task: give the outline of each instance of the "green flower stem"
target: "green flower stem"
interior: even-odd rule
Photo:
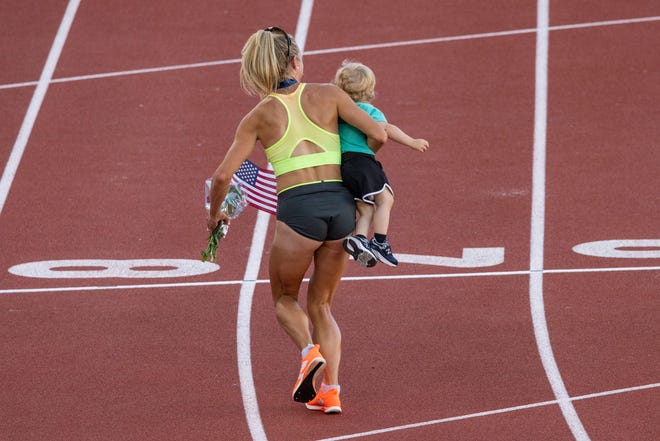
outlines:
[[[202,262],[211,261],[215,261],[216,257],[217,250],[219,242],[225,235],[225,223],[220,221],[208,238],[208,245],[206,249],[201,252]]]

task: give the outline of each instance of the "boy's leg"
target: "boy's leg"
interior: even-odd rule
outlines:
[[[387,188],[374,196],[374,199],[376,207],[373,217],[374,232],[377,234],[387,235],[389,225],[390,213],[394,203],[394,196]]]
[[[351,255],[356,262],[361,265],[370,268],[375,265],[378,261],[375,254],[371,250],[367,236],[373,218],[374,210],[373,206],[364,202],[357,201],[356,205],[358,211],[359,217],[355,226],[354,236],[347,237],[343,242],[344,250]]]
[[[370,242],[370,246],[376,257],[379,261],[389,266],[395,267],[398,265],[398,261],[392,253],[390,245],[387,238],[387,234],[389,223],[390,212],[394,202],[394,197],[388,188],[375,196],[376,208],[374,216],[374,237]]]
[[[357,201],[356,206],[359,214],[354,233],[356,235],[346,238],[343,242],[343,248],[360,265],[368,267],[372,267],[378,262],[375,254],[371,251],[367,237],[374,213],[374,208],[369,204],[363,202]]]
[[[368,235],[370,226],[371,226],[374,216],[375,209],[374,205],[369,204],[365,202],[360,201],[356,201],[356,205],[359,216],[356,223],[355,235],[362,235],[366,238]]]

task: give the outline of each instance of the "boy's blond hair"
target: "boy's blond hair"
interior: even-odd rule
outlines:
[[[340,68],[337,71],[333,83],[343,90],[356,102],[371,102],[375,97],[375,90],[376,80],[375,75],[371,69],[362,63],[346,60],[344,60]]]

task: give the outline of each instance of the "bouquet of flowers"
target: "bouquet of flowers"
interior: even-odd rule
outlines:
[[[247,205],[247,198],[245,194],[242,190],[239,184],[231,184],[224,200],[221,205],[221,212],[231,219],[237,218],[242,212]],[[211,261],[215,261],[218,245],[220,240],[225,237],[228,231],[229,225],[224,222],[219,222],[216,228],[213,230],[208,238],[208,245],[206,249],[201,252],[202,262]],[[206,185],[206,208],[210,211],[210,190],[211,180],[207,178]]]

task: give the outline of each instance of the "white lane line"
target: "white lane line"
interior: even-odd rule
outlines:
[[[229,64],[238,64],[242,60],[238,59],[232,59],[193,63],[189,64],[175,65],[119,71],[75,76],[52,79],[50,83],[59,83],[81,81],[133,75],[153,73],[164,72],[178,70],[201,68]],[[37,82],[24,82],[20,83],[16,83],[0,85],[0,89],[7,89],[31,86],[37,84]]]
[[[439,43],[466,40],[487,38],[536,33],[536,28],[523,29],[443,37],[395,42],[314,50],[305,52],[305,55],[321,55],[330,53],[355,51],[403,46]],[[240,63],[240,59],[221,60],[148,68],[76,76],[53,79],[50,83],[56,83],[88,80],[131,75],[143,74],[185,69],[200,68],[220,65]],[[631,24],[656,21],[660,20],[660,16],[645,17],[606,21],[561,25],[549,27],[550,31]],[[0,90],[37,85],[36,81],[0,85]]]
[[[310,23],[314,1],[312,0],[302,0],[297,24],[295,32],[295,40],[298,45],[301,55],[305,52],[306,41]]]
[[[250,342],[251,338],[250,333],[251,311],[252,302],[264,248],[270,214],[259,210],[252,238],[251,246],[244,277],[241,287],[238,304],[237,319],[237,359],[241,393],[247,424],[253,440],[258,441],[263,441],[267,440],[260,415],[252,371]]]
[[[78,7],[80,0],[71,0],[68,5],[52,45],[48,56],[22,124],[1,178],[0,179],[0,214],[1,214],[19,165],[31,134],[32,130],[50,83]]]
[[[237,283],[242,284],[238,315],[240,323],[237,327],[238,340],[248,345],[238,343],[239,375],[242,367],[250,373],[241,377],[241,386],[249,424],[253,439],[266,439],[260,419],[251,371],[251,360],[249,350],[249,321],[252,298],[256,284],[268,282],[256,280],[263,251],[268,218],[260,212],[255,227],[252,246],[244,280],[239,282],[212,282],[207,285],[215,285]],[[30,82],[5,85],[0,85],[0,89],[37,85],[35,92],[19,135],[0,183],[1,192],[9,174],[12,181],[16,170],[11,171],[10,165],[17,167],[32,129],[65,40],[80,1],[72,0],[69,4],[54,44],[39,82]],[[335,52],[437,42],[476,38],[484,38],[535,32],[535,29],[480,34],[377,45],[371,45],[314,51],[309,54],[321,54]],[[181,69],[235,63],[241,60],[234,59],[202,63],[92,75],[81,76],[58,79],[51,82],[62,82]],[[73,290],[143,288],[156,287],[189,286],[202,286],[206,283],[133,285],[108,287],[82,287],[39,290],[0,290],[0,293],[35,292]],[[630,20],[620,20],[595,24],[595,26],[657,20],[658,16],[644,19]],[[303,0],[300,17],[302,18],[306,8],[310,17],[313,0]],[[303,49],[306,36],[306,27],[303,34],[299,23],[296,33],[304,36],[296,38]],[[575,27],[589,27],[589,24],[556,26],[552,29],[569,29]],[[8,187],[0,201],[0,213],[8,192]],[[466,276],[462,274],[454,275],[435,275],[443,277]],[[356,280],[373,279],[356,277],[345,280]],[[521,271],[508,274],[523,274],[527,272]],[[472,276],[481,276],[485,273],[477,273]],[[15,153],[19,144],[19,154]],[[266,227],[262,226],[264,217]],[[424,277],[414,275],[410,278]],[[261,244],[261,250],[257,244]],[[642,268],[631,268],[635,270]]]
[[[259,269],[262,258],[270,215],[260,210],[257,217],[254,233],[244,279],[242,284],[239,298],[237,320],[237,358],[241,392],[246,419],[251,436],[254,441],[266,441],[267,438],[260,415],[255,385],[253,376],[251,360],[250,327],[252,302],[256,286]],[[313,0],[302,0],[295,37],[302,54],[305,43],[310,21],[313,4]]]
[[[243,284],[247,280],[229,280],[221,281],[217,281],[143,284],[109,285],[103,286],[98,285],[88,286],[28,288],[18,288],[0,289],[0,295],[7,294],[54,293],[61,292],[92,291],[127,290],[132,289],[156,289],[179,288],[193,288]],[[532,272],[528,270],[515,271],[454,273],[406,274],[387,276],[347,276],[342,278],[343,282],[394,280],[404,280],[450,278],[492,277],[513,276],[528,276]],[[660,266],[650,266],[646,267],[622,267],[600,268],[583,268],[544,270],[543,274],[593,273],[608,272],[628,272],[651,271],[660,271]],[[268,279],[249,280],[258,284],[270,283]],[[308,282],[309,278],[302,281]]]
[[[516,35],[536,33],[537,29],[535,28],[522,29],[472,34],[403,41],[371,44],[308,51],[307,55],[315,55],[331,53],[376,49],[414,45],[431,44],[475,39],[494,38]],[[656,21],[660,20],[660,16],[654,16],[632,19],[618,20],[584,23],[569,25],[563,25],[548,27],[549,31],[565,30],[581,28],[608,26],[639,23]]]
[[[427,426],[493,415],[513,412],[558,404],[557,400],[546,401],[480,412],[462,415],[440,419],[386,428],[322,439],[317,441],[337,441],[364,437],[397,431],[414,429]],[[660,382],[646,385],[607,391],[574,397],[573,396],[572,401],[591,399],[606,396],[627,393],[656,388],[660,387]]]
[[[535,106],[533,164],[531,227],[530,250],[530,279],[529,286],[530,306],[534,332],[539,354],[548,380],[564,417],[576,441],[586,441],[590,439],[579,418],[564,384],[552,350],[544,308],[543,291],[543,275],[545,212],[545,190],[547,99],[548,46],[549,40],[549,0],[538,0],[537,5],[537,19],[535,85]]]

